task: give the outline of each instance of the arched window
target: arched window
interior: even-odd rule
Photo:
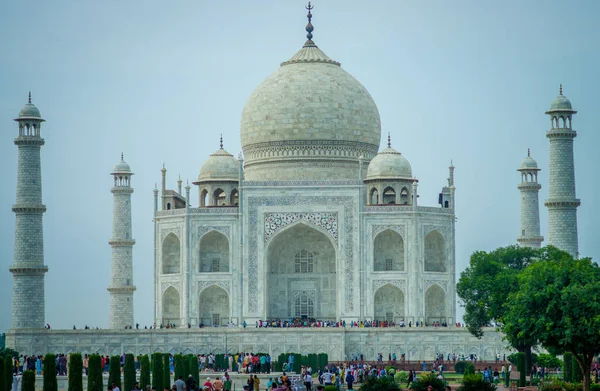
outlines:
[[[313,258],[313,254],[305,250],[302,250],[295,255],[295,270],[294,268],[295,273],[313,273],[313,265],[314,267]]]
[[[400,234],[392,230],[388,229],[376,235],[373,245],[373,262],[374,260],[373,270],[377,272],[390,271],[404,271],[404,244],[403,239]]]
[[[407,205],[409,200],[408,198],[409,194],[407,188],[405,187],[403,188],[402,189],[400,195],[400,204],[403,205]]]
[[[214,191],[213,196],[213,205],[216,206],[223,206],[227,205],[227,195],[223,190],[219,188]]]
[[[230,205],[234,206],[238,206],[239,204],[239,196],[238,191],[239,190],[236,189],[232,190],[230,198]]]
[[[300,294],[295,300],[295,311],[294,315],[297,317],[306,317],[310,318],[314,317],[314,300],[307,295],[309,294]]]
[[[208,191],[205,189],[203,189],[200,194],[200,205],[201,207],[205,207],[208,206]]]
[[[379,202],[379,195],[377,189],[373,188],[370,192],[370,196],[369,197],[370,201],[370,205],[377,205]]]
[[[217,231],[211,231],[204,235],[200,241],[200,259],[199,272],[205,273],[210,272],[229,272],[229,241],[225,235]]]
[[[395,204],[396,202],[396,194],[395,190],[391,187],[388,187],[384,190],[383,195],[383,203],[386,204]]]

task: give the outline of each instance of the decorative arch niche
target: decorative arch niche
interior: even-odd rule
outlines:
[[[446,261],[445,240],[439,231],[434,230],[425,236],[424,247],[424,253],[425,257],[424,262],[424,268],[426,272],[446,272]]]
[[[171,324],[180,325],[180,297],[179,293],[175,288],[171,286],[165,290],[162,296],[162,324],[164,325]]]
[[[402,236],[394,230],[386,229],[375,237],[373,248],[374,271],[378,272],[383,271],[404,271],[404,242]]]
[[[178,237],[173,233],[169,233],[163,241],[162,246],[162,274],[175,274],[180,273],[180,268],[181,260],[180,241]]]
[[[200,241],[200,259],[199,272],[203,273],[220,272],[229,272],[230,267],[229,241],[223,233],[216,231],[211,231],[203,235]]]
[[[230,314],[229,295],[226,290],[216,285],[212,285],[200,291],[199,300],[199,318],[200,322],[207,326],[220,326],[229,324]]]
[[[404,319],[404,294],[399,288],[390,284],[386,284],[376,291],[374,297],[374,320],[382,321],[397,322]]]
[[[434,284],[426,291],[425,298],[425,320],[430,324],[434,322],[444,322],[446,319],[446,296],[444,291],[438,284]]]

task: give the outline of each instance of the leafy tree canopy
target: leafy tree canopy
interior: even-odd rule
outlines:
[[[457,293],[465,308],[464,320],[470,333],[478,338],[483,337],[483,328],[493,320],[501,321],[506,311],[504,304],[509,294],[518,290],[518,274],[540,256],[540,250],[516,246],[499,248],[491,252],[478,251],[472,254],[469,266],[462,272],[458,283],[456,287]]]
[[[520,289],[510,294],[506,306],[507,311],[503,316],[505,332],[518,338],[527,339],[536,338],[545,347],[553,351],[571,352],[584,373],[584,389],[588,391],[590,387],[590,368],[594,356],[600,352],[600,268],[588,258],[575,260],[569,254],[550,247],[539,261],[533,263],[519,274],[518,281]]]

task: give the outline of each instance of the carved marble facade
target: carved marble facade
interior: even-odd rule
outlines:
[[[258,320],[299,317],[335,320],[377,319],[397,322],[455,322],[454,214],[452,209],[401,205],[365,206],[365,187],[360,181],[328,182],[274,182],[244,182],[240,189],[240,204],[236,207],[212,207],[157,211],[155,217],[157,247],[155,267],[157,281],[155,315],[157,324],[167,322],[182,326],[204,324],[253,323]],[[180,268],[166,267],[165,261],[173,263],[175,237],[179,243]],[[174,298],[175,291],[180,301]]]

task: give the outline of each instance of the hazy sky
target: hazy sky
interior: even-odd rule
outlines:
[[[108,293],[112,218],[111,171],[122,151],[134,172],[133,212],[135,306],[135,321],[149,325],[153,318],[153,188],[164,161],[168,170],[168,186],[175,189],[177,176],[194,181],[206,156],[218,149],[219,133],[223,133],[225,148],[236,156],[240,150],[239,121],[244,104],[254,88],[300,48],[305,40],[305,2],[300,0],[224,1],[78,1],[55,0],[48,2],[3,2],[0,6],[0,154],[3,171],[3,189],[0,193],[0,332],[11,326],[12,277],[7,268],[13,262],[14,214],[17,150],[12,141],[17,134],[16,118],[31,89],[34,101],[47,121],[41,130],[46,143],[42,150],[44,202],[49,209],[44,216],[46,279],[46,318],[53,328],[108,326]],[[583,203],[578,211],[580,252],[584,256],[600,257],[600,241],[593,224],[600,216],[593,196],[599,194],[600,103],[599,1],[419,1],[380,1],[314,0],[314,40],[321,49],[365,85],[379,106],[383,134],[392,133],[392,144],[411,162],[419,187],[421,205],[436,205],[438,192],[446,182],[450,158],[456,167],[457,204],[456,269],[462,272],[474,250],[489,250],[514,243],[519,231],[518,167],[530,147],[540,166],[542,235],[547,236],[547,210],[542,206],[548,190],[548,118],[544,113],[558,93],[559,82],[578,113],[574,118],[577,192]],[[194,186],[191,200],[198,200]]]

